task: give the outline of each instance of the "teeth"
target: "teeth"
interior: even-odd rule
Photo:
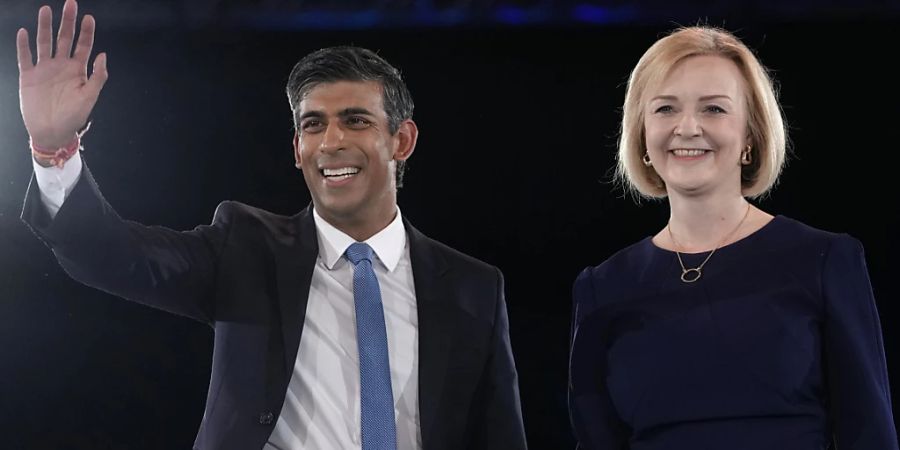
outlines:
[[[672,151],[676,156],[683,157],[687,157],[700,156],[702,155],[707,151],[696,149],[677,149]]]
[[[331,169],[323,169],[324,176],[329,177],[341,177],[345,178],[348,176],[353,175],[359,172],[359,168],[351,167],[343,167],[345,168]]]

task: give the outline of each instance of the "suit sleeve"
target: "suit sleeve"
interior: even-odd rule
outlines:
[[[473,437],[473,448],[484,449],[496,449],[523,450],[527,448],[520,402],[517,374],[509,337],[509,329],[502,272],[495,268],[497,279],[497,299],[495,307],[491,354],[488,361],[485,374],[481,378],[475,398],[480,400],[482,419],[476,422],[479,428]]]
[[[628,448],[628,429],[615,410],[605,382],[607,374],[607,338],[602,315],[592,314],[595,310],[595,289],[591,269],[587,268],[579,275],[573,286],[573,312],[570,353],[568,397],[571,424],[578,444],[578,449],[589,450],[622,450]]]
[[[80,178],[53,219],[43,205],[34,178],[29,186],[21,218],[43,242],[50,247],[63,269],[74,279],[84,284],[130,300],[209,323],[213,316],[213,294],[217,272],[217,257],[223,246],[227,236],[229,216],[220,205],[212,225],[198,227],[192,231],[178,232],[162,227],[150,227],[121,219],[103,197],[88,168],[84,164]]]
[[[829,413],[833,421],[834,436],[838,449],[867,450],[896,450],[898,445],[891,407],[891,399],[879,318],[865,263],[862,245],[854,238],[842,234],[833,241],[826,257],[822,280],[826,311],[825,332],[825,344],[829,397]]]

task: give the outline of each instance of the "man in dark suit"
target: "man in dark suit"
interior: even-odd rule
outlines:
[[[85,124],[107,77],[105,53],[97,57],[90,78],[86,71],[93,41],[94,21],[87,15],[72,54],[77,12],[74,0],[64,5],[55,57],[52,52],[50,7],[41,8],[37,33],[37,63],[33,63],[27,31],[21,29],[17,37],[22,115],[31,138],[35,169],[22,217],[52,249],[63,267],[75,279],[121,297],[203,321],[215,329],[215,347],[206,410],[194,447],[205,449],[517,449],[526,448],[514,364],[509,341],[501,271],[427,238],[401,217],[395,198],[405,160],[414,152],[417,134],[411,97],[397,70],[369,50],[350,47],[326,48],[304,57],[292,70],[287,89],[295,121],[294,154],[313,198],[312,205],[293,217],[280,216],[235,202],[222,202],[211,224],[182,232],[123,221],[103,198],[81,157],[79,129]]]

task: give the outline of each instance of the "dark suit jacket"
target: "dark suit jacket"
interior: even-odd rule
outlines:
[[[299,346],[318,243],[311,206],[293,217],[280,216],[235,202],[221,203],[211,224],[184,232],[123,221],[103,198],[86,166],[80,179],[53,221],[46,212],[33,179],[21,217],[54,252],[60,264],[74,279],[118,296],[211,324],[215,331],[212,371],[204,416],[194,446],[198,449],[261,449],[270,436],[283,404]],[[521,449],[526,448],[517,383],[517,376],[509,341],[502,275],[499,270],[426,237],[404,220],[408,236],[418,309],[420,430],[424,449]]]

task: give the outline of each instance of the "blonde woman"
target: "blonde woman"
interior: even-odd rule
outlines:
[[[575,282],[569,394],[572,426],[582,449],[767,449],[820,450],[836,444],[838,449],[897,449],[880,326],[860,243],[851,236],[820,231],[789,218],[769,214],[747,201],[767,193],[776,183],[785,161],[786,131],[770,77],[751,51],[731,33],[708,26],[679,29],[650,46],[631,74],[624,104],[618,174],[628,190],[641,197],[667,200],[672,215],[659,232],[615,254],[600,265],[585,269]]]

